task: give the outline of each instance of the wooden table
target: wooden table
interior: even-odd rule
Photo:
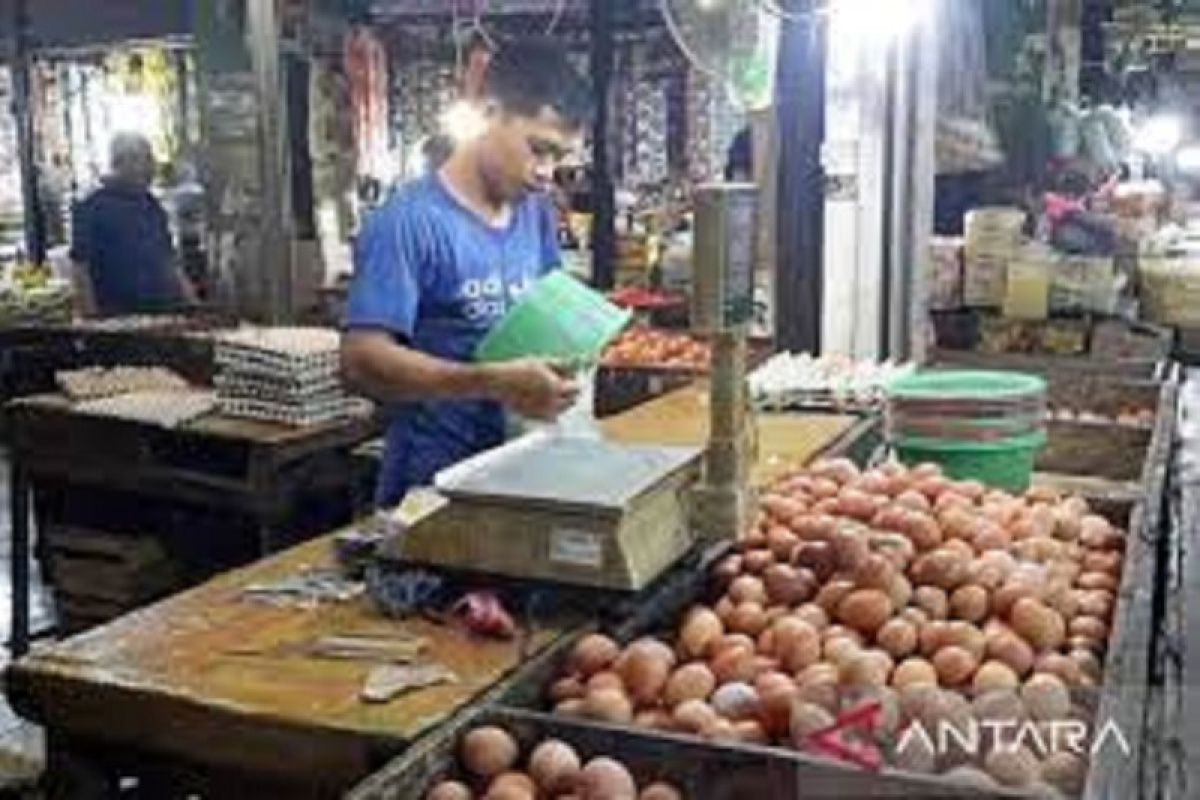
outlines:
[[[169,765],[171,793],[143,795],[182,798],[188,785],[210,797],[335,797],[427,731],[494,688],[529,655],[539,652],[576,627],[566,623],[537,627],[523,644],[473,638],[459,630],[426,622],[385,620],[372,610],[365,598],[310,609],[282,608],[244,599],[243,587],[332,563],[329,537],[298,546],[79,636],[38,649],[11,665],[7,675],[10,702],[22,714],[48,728],[49,771],[60,797],[74,797],[112,777],[112,770],[132,765],[146,777],[148,763]],[[319,659],[302,652],[303,646],[325,635],[389,632],[414,634],[429,640],[428,656],[456,672],[460,682],[414,692],[385,704],[363,704],[357,697],[370,664]]]
[[[57,480],[76,486],[100,487],[142,498],[158,498],[246,514],[257,526],[257,554],[262,555],[280,549],[282,526],[302,493],[329,486],[349,485],[349,451],[374,433],[374,421],[363,418],[304,428],[210,415],[175,430],[80,413],[61,395],[40,395],[11,401],[4,409],[4,439],[10,450],[13,535],[12,578],[14,593],[11,649],[21,655],[28,647],[29,490],[35,480]]]
[[[849,415],[814,413],[756,413],[757,460],[752,470],[752,478],[756,484],[766,483],[782,470],[807,462],[844,441],[863,438],[865,430],[877,426],[877,420]],[[708,393],[704,383],[696,383],[646,402],[632,409],[600,421],[600,426],[606,437],[622,442],[698,446],[706,444],[709,422]]]

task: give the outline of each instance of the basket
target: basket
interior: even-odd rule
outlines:
[[[950,477],[960,480],[978,480],[989,486],[1021,493],[1029,487],[1037,453],[1047,442],[1046,432],[1039,431],[993,442],[973,442],[915,437],[896,440],[895,447],[899,459],[908,465],[929,462],[938,463]]]
[[[633,311],[621,309],[575,278],[560,270],[544,277],[534,284],[480,342],[475,353],[476,361],[491,362],[536,357],[579,363],[589,363],[598,359],[602,351],[630,321]]]

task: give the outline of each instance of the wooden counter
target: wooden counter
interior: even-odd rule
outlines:
[[[848,415],[809,413],[756,413],[758,458],[751,477],[758,484],[766,483],[782,469],[809,461],[835,444],[862,422],[862,418]],[[708,394],[706,384],[696,383],[649,401],[630,410],[600,421],[600,426],[606,436],[617,441],[674,445],[704,445],[707,439],[709,422]]]
[[[275,607],[240,597],[243,587],[331,563],[329,537],[307,543],[73,638],[39,649],[10,666],[7,676],[10,700],[19,713],[47,727],[50,740],[50,768],[60,770],[64,780],[78,780],[80,763],[88,763],[94,776],[119,765],[106,751],[184,767],[170,778],[177,785],[189,773],[216,798],[334,796],[494,685],[530,655],[555,642],[568,626],[539,628],[529,638],[523,655],[519,643],[484,640],[424,621],[394,621],[381,618],[364,599],[307,610]],[[357,698],[370,664],[318,659],[299,650],[324,635],[389,632],[408,632],[429,640],[429,657],[455,671],[461,682],[417,691],[386,704],[366,705]]]
[[[343,524],[350,518],[357,488],[352,477],[351,450],[374,433],[376,424],[368,417],[303,428],[212,414],[172,430],[149,424],[80,413],[62,395],[39,395],[11,401],[3,409],[3,440],[9,446],[14,552],[13,651],[23,654],[28,633],[22,602],[28,575],[20,574],[31,536],[25,523],[31,486],[56,485],[71,509],[72,525],[92,528],[101,533],[159,535],[139,519],[122,520],[114,507],[118,498],[138,514],[155,503],[245,520],[251,541],[237,550],[247,554],[225,564],[242,563],[295,542],[295,508],[319,491],[338,498],[346,514],[321,527]],[[161,524],[196,537],[182,515]],[[213,573],[211,568],[193,578],[193,582]],[[104,492],[103,504],[90,492]]]

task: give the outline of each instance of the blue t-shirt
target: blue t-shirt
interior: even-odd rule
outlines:
[[[172,262],[173,251],[166,212],[158,201],[144,189],[112,182],[101,187],[75,208],[71,258],[87,265],[97,310],[104,316],[169,310],[183,305],[184,299]]]
[[[491,227],[449,193],[437,175],[429,175],[404,187],[368,217],[355,248],[355,277],[350,292],[345,324],[346,329],[384,329],[408,345],[439,358],[462,362],[471,360],[476,345],[531,283],[561,262],[552,210],[547,198],[531,195],[516,204],[506,228]],[[490,401],[417,401],[396,406],[389,426],[377,500],[381,506],[395,505],[412,486],[428,485],[437,471],[503,442],[506,424],[501,406]]]

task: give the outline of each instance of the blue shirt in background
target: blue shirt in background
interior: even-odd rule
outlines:
[[[71,259],[87,264],[97,310],[106,316],[171,310],[183,305],[185,300],[173,264],[173,250],[166,212],[158,201],[145,189],[109,181],[75,208]]]
[[[355,278],[350,291],[345,328],[387,330],[408,345],[442,359],[464,362],[471,360],[476,345],[531,283],[561,262],[552,210],[547,198],[530,195],[515,205],[507,227],[491,227],[449,193],[437,175],[430,175],[405,186],[367,219],[355,248]],[[429,484],[437,471],[504,442],[505,424],[503,410],[496,402],[470,400],[413,402],[398,405],[389,426],[377,500],[380,506],[395,505],[409,488]]]

